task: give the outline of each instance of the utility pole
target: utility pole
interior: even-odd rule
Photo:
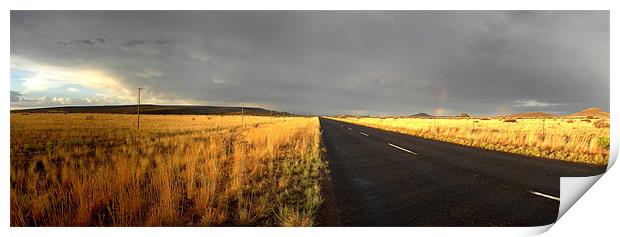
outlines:
[[[138,97],[137,114],[137,128],[139,131],[140,127],[140,111],[141,95],[141,90],[145,89],[143,88],[138,88]]]

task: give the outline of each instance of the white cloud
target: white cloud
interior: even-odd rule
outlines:
[[[210,58],[209,56],[205,54],[192,53],[188,55],[190,59],[196,60],[202,62],[206,62],[210,60]]]
[[[81,91],[77,88],[70,87],[72,88],[68,88],[67,91],[72,92],[76,92],[76,93]]]
[[[86,97],[78,98],[72,98],[60,96],[42,96],[44,97],[29,98],[25,98],[19,101],[11,102],[11,109],[16,109],[38,107],[67,106],[65,105],[94,105],[117,104],[122,104],[125,102],[120,100],[109,97],[97,96]]]
[[[113,76],[101,70],[90,68],[77,68],[63,67],[42,63],[17,56],[11,55],[11,69],[26,71],[31,72],[30,76],[21,79],[23,91],[20,92],[26,95],[34,93],[39,93],[44,92],[50,89],[73,85],[78,85],[82,87],[100,91],[119,100],[131,100],[133,96],[132,90],[128,90],[126,85],[122,84]],[[78,92],[78,88],[68,88],[68,92]]]
[[[227,82],[227,81],[217,78],[213,78],[211,81],[216,84],[226,84]]]
[[[51,97],[51,98],[52,99],[47,99],[51,101],[51,103],[61,104],[62,105],[71,104],[71,100],[69,98],[63,97]],[[46,98],[50,98],[50,97],[44,97]]]
[[[544,107],[560,105],[560,104],[553,103],[541,102],[534,100],[518,100],[514,106],[517,107]]]

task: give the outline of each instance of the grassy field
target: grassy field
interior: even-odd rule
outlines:
[[[343,121],[427,138],[476,147],[533,156],[600,165],[606,165],[609,157],[610,131],[608,119],[581,119],[571,118],[531,119],[468,118],[361,118],[350,117],[346,118],[333,118]]]
[[[319,186],[325,167],[320,155],[320,132],[317,118],[278,118],[245,116],[243,124],[240,116],[143,115],[140,132],[135,129],[135,116],[103,114],[26,114],[12,113],[10,120],[11,154],[10,161],[11,203],[10,208],[11,226],[311,226],[322,199]]]

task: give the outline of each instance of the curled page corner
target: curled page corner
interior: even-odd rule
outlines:
[[[560,182],[560,204],[558,216],[558,220],[586,193],[600,178],[604,173],[599,175],[586,177],[561,177]]]
[[[523,231],[524,232],[519,233],[521,237],[522,236],[532,236],[539,235],[548,231],[555,223],[551,223],[553,224],[550,224],[542,226],[530,227]]]
[[[561,177],[560,182],[560,204],[558,216],[557,221],[581,198],[605,173],[603,173],[595,176],[583,177]],[[611,143],[610,154],[608,162],[607,169],[608,170],[613,166],[617,158],[618,152],[618,141],[617,137],[611,137]]]
[[[610,136],[611,143],[610,152],[610,156],[608,161],[607,170],[608,170],[612,167],[616,160],[618,155],[618,137],[616,136],[612,136],[611,138]],[[612,130],[611,130],[611,126],[609,131],[614,131]],[[612,126],[613,128],[613,125],[609,125]],[[613,122],[613,117],[612,120]]]

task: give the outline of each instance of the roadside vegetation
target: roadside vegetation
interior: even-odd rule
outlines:
[[[141,128],[138,132],[135,127],[135,116],[104,114],[25,114],[11,113],[10,208],[11,226],[311,226],[322,200],[319,185],[325,166],[320,156],[320,134],[318,118],[269,117],[245,116],[242,123],[241,116],[147,115],[141,116]]]
[[[461,118],[384,118],[356,117],[334,118],[338,120],[426,138],[476,147],[525,155],[600,165],[606,165],[609,157],[609,139],[610,135],[609,120],[605,118],[566,118],[560,117],[543,119],[539,118],[525,118],[521,119],[513,118],[506,119],[496,118],[471,118],[462,116]]]

